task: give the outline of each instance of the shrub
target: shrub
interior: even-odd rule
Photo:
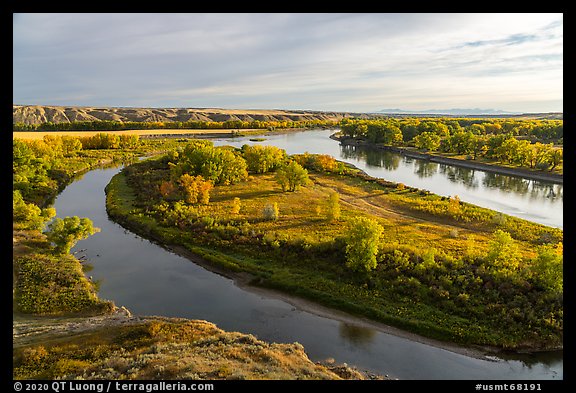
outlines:
[[[267,204],[263,210],[263,216],[265,220],[277,220],[279,217],[279,210],[278,206],[276,202],[272,203],[274,204]]]
[[[231,213],[234,214],[239,214],[241,209],[241,202],[240,198],[236,197],[235,197],[232,202]]]
[[[332,192],[329,197],[328,204],[327,217],[329,221],[336,221],[340,219],[341,213],[339,199],[339,194],[335,192]]]

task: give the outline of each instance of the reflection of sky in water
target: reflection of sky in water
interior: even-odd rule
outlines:
[[[419,160],[390,152],[358,148],[351,146],[340,146],[338,142],[328,138],[335,130],[321,130],[267,136],[264,142],[252,142],[247,138],[221,140],[215,141],[216,145],[228,144],[239,147],[245,144],[275,145],[286,150],[289,155],[306,152],[331,155],[341,160],[352,163],[372,176],[381,177],[387,180],[430,191],[439,195],[448,196],[458,195],[460,200],[550,226],[563,227],[563,185],[529,180],[512,176],[507,176]]]

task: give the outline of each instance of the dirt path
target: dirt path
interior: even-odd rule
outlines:
[[[386,195],[384,192],[373,194],[366,193],[360,196],[346,191],[345,189],[339,188],[337,190],[340,196],[340,202],[346,205],[351,206],[369,214],[384,218],[403,222],[409,225],[415,223],[426,224],[435,223],[454,230],[460,231],[464,230],[476,233],[482,233],[482,231],[474,228],[453,225],[445,222],[445,220],[439,220],[432,217],[421,218],[404,212],[400,212],[389,205],[386,201],[378,197]],[[314,183],[324,188],[335,189],[335,187],[327,182],[321,180],[317,177],[311,177]]]
[[[133,324],[145,322],[150,317],[133,316],[127,308],[123,307],[119,307],[109,314],[87,317],[47,317],[31,316],[13,313],[13,348],[37,342],[43,342],[49,339],[57,338],[110,326],[116,326]]]

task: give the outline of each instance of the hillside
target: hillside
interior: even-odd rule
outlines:
[[[318,120],[339,120],[346,117],[368,117],[367,115],[358,113],[278,110],[252,110],[208,108],[148,108],[114,107],[90,107],[18,105],[13,105],[13,123],[38,124],[46,122],[63,123],[78,121],[96,121],[101,120],[129,122],[174,122],[197,121],[215,121],[220,122],[237,120],[246,121],[295,121]]]

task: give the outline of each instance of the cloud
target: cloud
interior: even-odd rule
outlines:
[[[507,90],[507,102],[502,95],[501,109],[523,111],[516,107],[528,86],[543,98],[533,105],[563,101],[561,88],[563,56],[562,14],[282,14],[17,14],[14,19],[13,50],[13,100],[20,103],[47,104],[70,99],[69,105],[176,106],[216,106],[292,108],[326,110],[370,111],[383,107],[407,107],[422,104],[438,108],[442,102],[454,107],[480,107],[493,96]]]

